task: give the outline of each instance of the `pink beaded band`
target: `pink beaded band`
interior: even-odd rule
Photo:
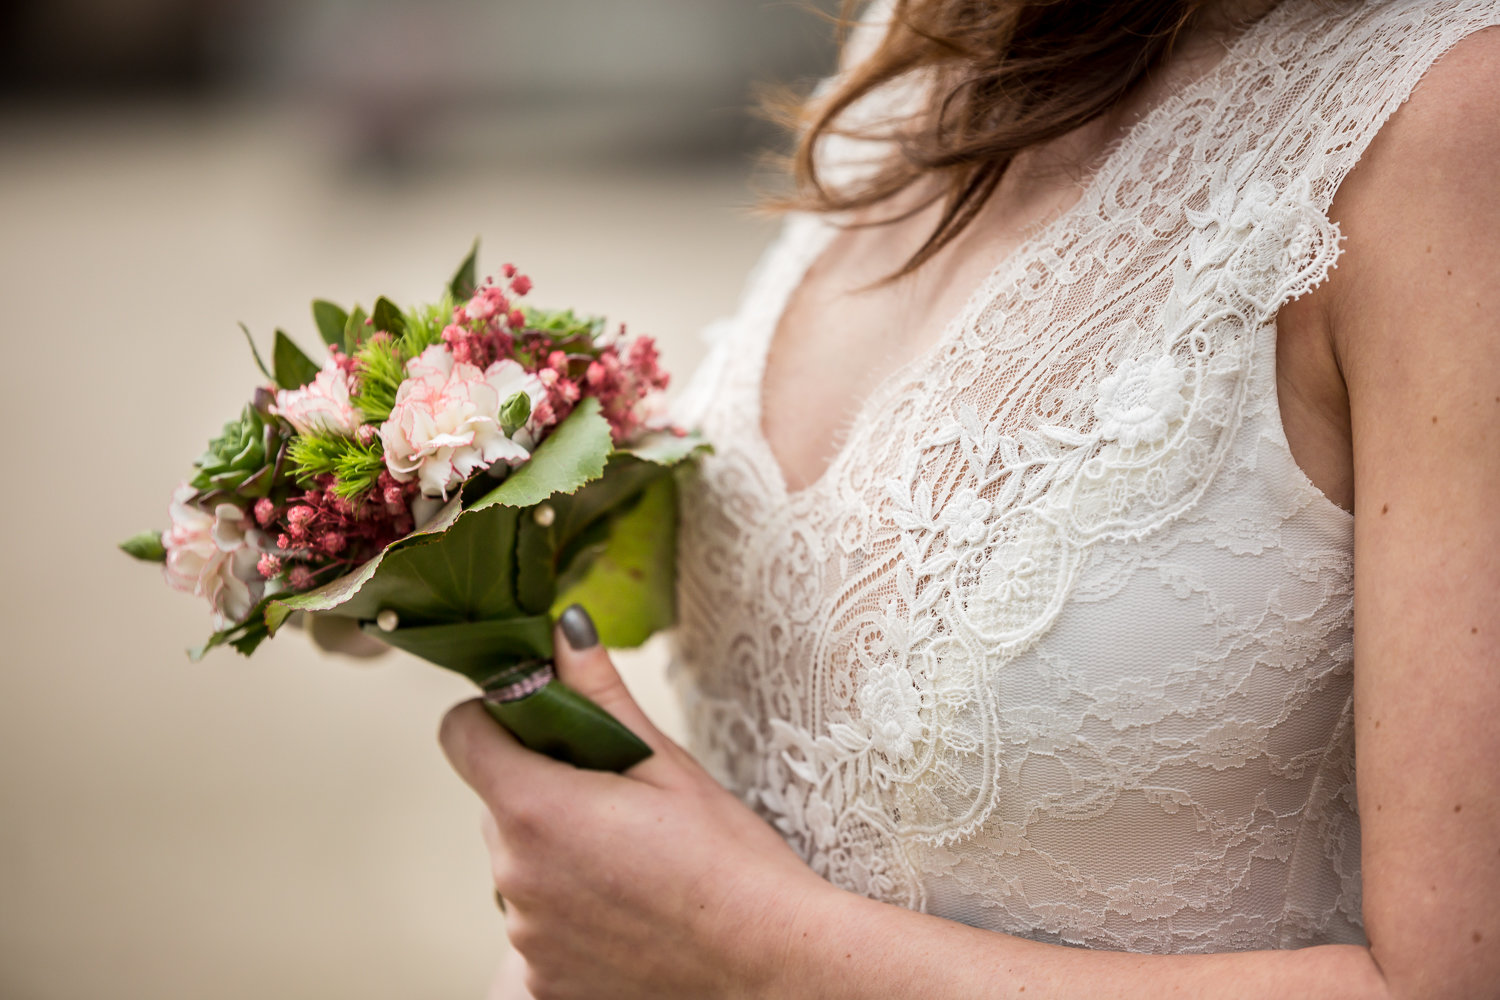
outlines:
[[[543,663],[537,669],[513,683],[485,691],[485,698],[490,701],[502,704],[517,701],[537,692],[555,679],[555,670],[551,663]]]

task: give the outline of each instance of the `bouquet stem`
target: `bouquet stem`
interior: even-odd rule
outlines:
[[[631,731],[602,708],[558,681],[551,660],[529,660],[499,673],[482,683],[484,709],[528,748],[585,769],[620,772],[649,757],[653,751]]]

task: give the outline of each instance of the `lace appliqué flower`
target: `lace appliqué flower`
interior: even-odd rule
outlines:
[[[871,748],[884,753],[890,760],[903,760],[912,756],[916,744],[923,736],[920,716],[921,696],[909,671],[899,663],[888,662],[869,669],[855,699],[863,720],[868,729]]]
[[[991,503],[981,497],[973,487],[965,487],[953,496],[938,515],[936,524],[946,530],[950,540],[960,545],[976,545],[984,541],[988,534],[988,521],[992,508]]]
[[[1032,591],[1032,580],[1037,570],[1037,563],[1022,544],[1012,543],[999,546],[981,571],[977,592],[982,599],[994,602],[1007,602],[1030,598]]]
[[[1182,419],[1187,412],[1187,402],[1182,393],[1185,380],[1184,372],[1170,355],[1154,359],[1131,359],[1123,362],[1117,370],[1100,382],[1094,408],[1100,439],[1118,441],[1122,448],[1132,448],[1139,444],[1155,444],[1167,438],[1171,424]]]

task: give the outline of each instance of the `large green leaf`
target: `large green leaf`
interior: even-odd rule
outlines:
[[[697,433],[678,434],[663,430],[644,434],[621,452],[660,465],[672,465],[700,454],[711,452],[711,446]]]
[[[343,347],[345,343],[345,332],[349,317],[346,311],[334,303],[319,299],[312,302],[312,311],[314,320],[321,337],[327,345]]]
[[[545,614],[551,606],[556,594],[557,569],[555,563],[555,544],[553,536],[554,524],[542,525],[531,510],[522,514],[518,525],[516,558],[517,568],[516,597],[522,609],[531,614]]]
[[[431,535],[388,550],[378,565],[360,573],[358,586],[343,586],[336,604],[324,598],[310,604],[293,596],[282,602],[287,608],[324,611],[365,621],[373,620],[383,610],[394,610],[403,624],[418,625],[481,620],[520,615],[520,608],[515,599],[515,529],[519,512],[514,508],[498,506],[483,511],[463,513],[441,536]]]
[[[631,507],[610,518],[608,536],[602,552],[592,559],[581,579],[563,587],[553,605],[554,615],[573,602],[583,605],[594,619],[602,644],[618,649],[640,645],[656,631],[670,626],[675,619],[676,483],[672,476],[661,476],[650,484]]]
[[[273,352],[274,378],[278,386],[287,390],[300,388],[311,382],[319,371],[319,367],[281,330],[276,330]]]
[[[298,594],[277,596],[265,612],[266,621],[273,634],[293,611],[324,612],[338,608],[352,600],[374,576],[389,555],[406,547],[431,542],[456,521],[463,509],[456,497],[427,523],[410,535],[398,540],[354,571],[312,590]]]
[[[586,575],[590,562],[605,550],[611,528],[610,515],[623,509],[654,482],[673,473],[667,463],[678,462],[707,448],[696,437],[685,447],[676,435],[669,435],[673,443],[665,447],[646,450],[647,459],[638,458],[636,448],[611,454],[602,477],[585,484],[573,495],[554,494],[544,503],[551,512],[544,525],[534,515],[523,517],[518,529],[518,600],[528,612],[539,613],[552,605],[559,585],[565,587]]]
[[[435,664],[465,675],[481,687],[488,680],[507,668],[528,660],[548,660],[553,656],[552,620],[544,615],[415,627],[403,627],[387,633],[371,623],[362,628],[366,634]]]
[[[613,445],[608,422],[602,417],[597,399],[589,398],[582,401],[563,422],[553,429],[527,462],[514,471],[497,487],[473,503],[472,509],[480,510],[493,505],[528,508],[555,494],[572,494],[585,484],[602,476]]]
[[[584,553],[595,554],[600,550],[607,530],[605,514],[625,505],[653,479],[662,474],[660,468],[617,454],[609,459],[602,477],[586,484],[573,494],[555,494],[523,516],[518,527],[517,556],[518,573],[517,590],[518,602],[530,613],[542,613],[552,606],[560,575],[566,569],[581,576]],[[538,517],[545,508],[547,517]]]

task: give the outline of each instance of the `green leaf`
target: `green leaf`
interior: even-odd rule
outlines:
[[[324,612],[340,608],[354,598],[375,575],[388,556],[407,547],[431,542],[442,532],[452,525],[463,512],[459,500],[455,497],[429,522],[409,535],[390,544],[385,549],[352,572],[309,591],[293,595],[278,595],[267,611],[266,617],[274,632],[292,611]],[[359,617],[346,612],[345,617]]]
[[[473,504],[471,509],[478,510],[497,504],[514,507],[529,507],[557,493],[572,494],[585,484],[602,476],[612,445],[609,424],[601,415],[598,400],[591,397],[582,401],[564,421],[556,427],[537,449],[529,461],[514,471],[500,485]]]
[[[400,337],[406,331],[406,321],[400,309],[386,297],[382,296],[376,300],[371,316],[374,328],[387,333],[394,337]]]
[[[582,578],[563,588],[552,604],[555,615],[574,602],[583,605],[595,621],[602,644],[614,648],[637,647],[658,630],[669,627],[675,619],[676,483],[672,476],[662,476],[650,485],[631,508],[610,518],[608,538],[603,551],[594,558]]]
[[[671,465],[712,451],[711,446],[697,432],[679,435],[669,431],[654,431],[642,436],[621,451],[646,461],[660,465]]]
[[[319,371],[319,366],[312,362],[283,331],[277,329],[273,351],[274,371],[274,378],[278,386],[287,390],[300,388],[310,383]]]
[[[572,496],[554,497],[548,502],[555,508],[556,516],[553,531],[558,550],[564,554],[559,564],[566,565],[567,550],[591,525],[613,513],[623,509],[650,484],[669,472],[665,467],[641,461],[626,453],[616,452],[610,457],[603,477],[587,484]]]
[[[345,347],[345,332],[349,317],[347,312],[334,303],[319,299],[312,302],[312,311],[315,323],[324,342],[330,346]]]
[[[481,686],[488,680],[507,668],[527,660],[551,659],[553,651],[551,619],[544,615],[413,627],[401,627],[387,633],[373,624],[362,627],[366,634],[438,665],[465,675]]]
[[[364,340],[368,331],[366,321],[367,315],[363,309],[356,305],[353,310],[348,316],[343,335],[345,353],[353,355]]]
[[[258,368],[266,378],[275,381],[274,377],[265,364],[254,341],[254,338],[245,323],[241,322],[239,326],[243,333],[250,348],[254,360]]]
[[[455,303],[462,303],[471,298],[477,287],[477,278],[476,263],[480,240],[476,237],[467,255],[457,269],[448,284],[448,289]]]
[[[518,510],[498,505],[485,511],[463,513],[440,538],[432,533],[387,550],[379,563],[366,574],[363,567],[355,576],[363,578],[354,585],[328,586],[278,602],[293,610],[324,611],[365,621],[374,620],[381,610],[395,610],[403,627],[491,619],[520,614],[514,591],[515,534]]]
[[[545,526],[537,522],[534,509],[523,512],[518,524],[516,557],[517,571],[516,593],[518,602],[524,611],[533,614],[543,614],[551,607],[556,593],[556,569],[555,562],[556,544],[553,532],[556,522]]]
[[[229,644],[246,656],[250,655],[260,642],[274,633],[274,628],[268,627],[267,615],[272,597],[268,595],[255,605],[243,621],[213,634],[200,646],[188,649],[188,655],[193,662],[198,662],[211,650],[221,645]]]
[[[137,534],[119,544],[120,549],[138,560],[159,563],[166,562],[166,551],[161,541],[161,532],[146,531]]]

